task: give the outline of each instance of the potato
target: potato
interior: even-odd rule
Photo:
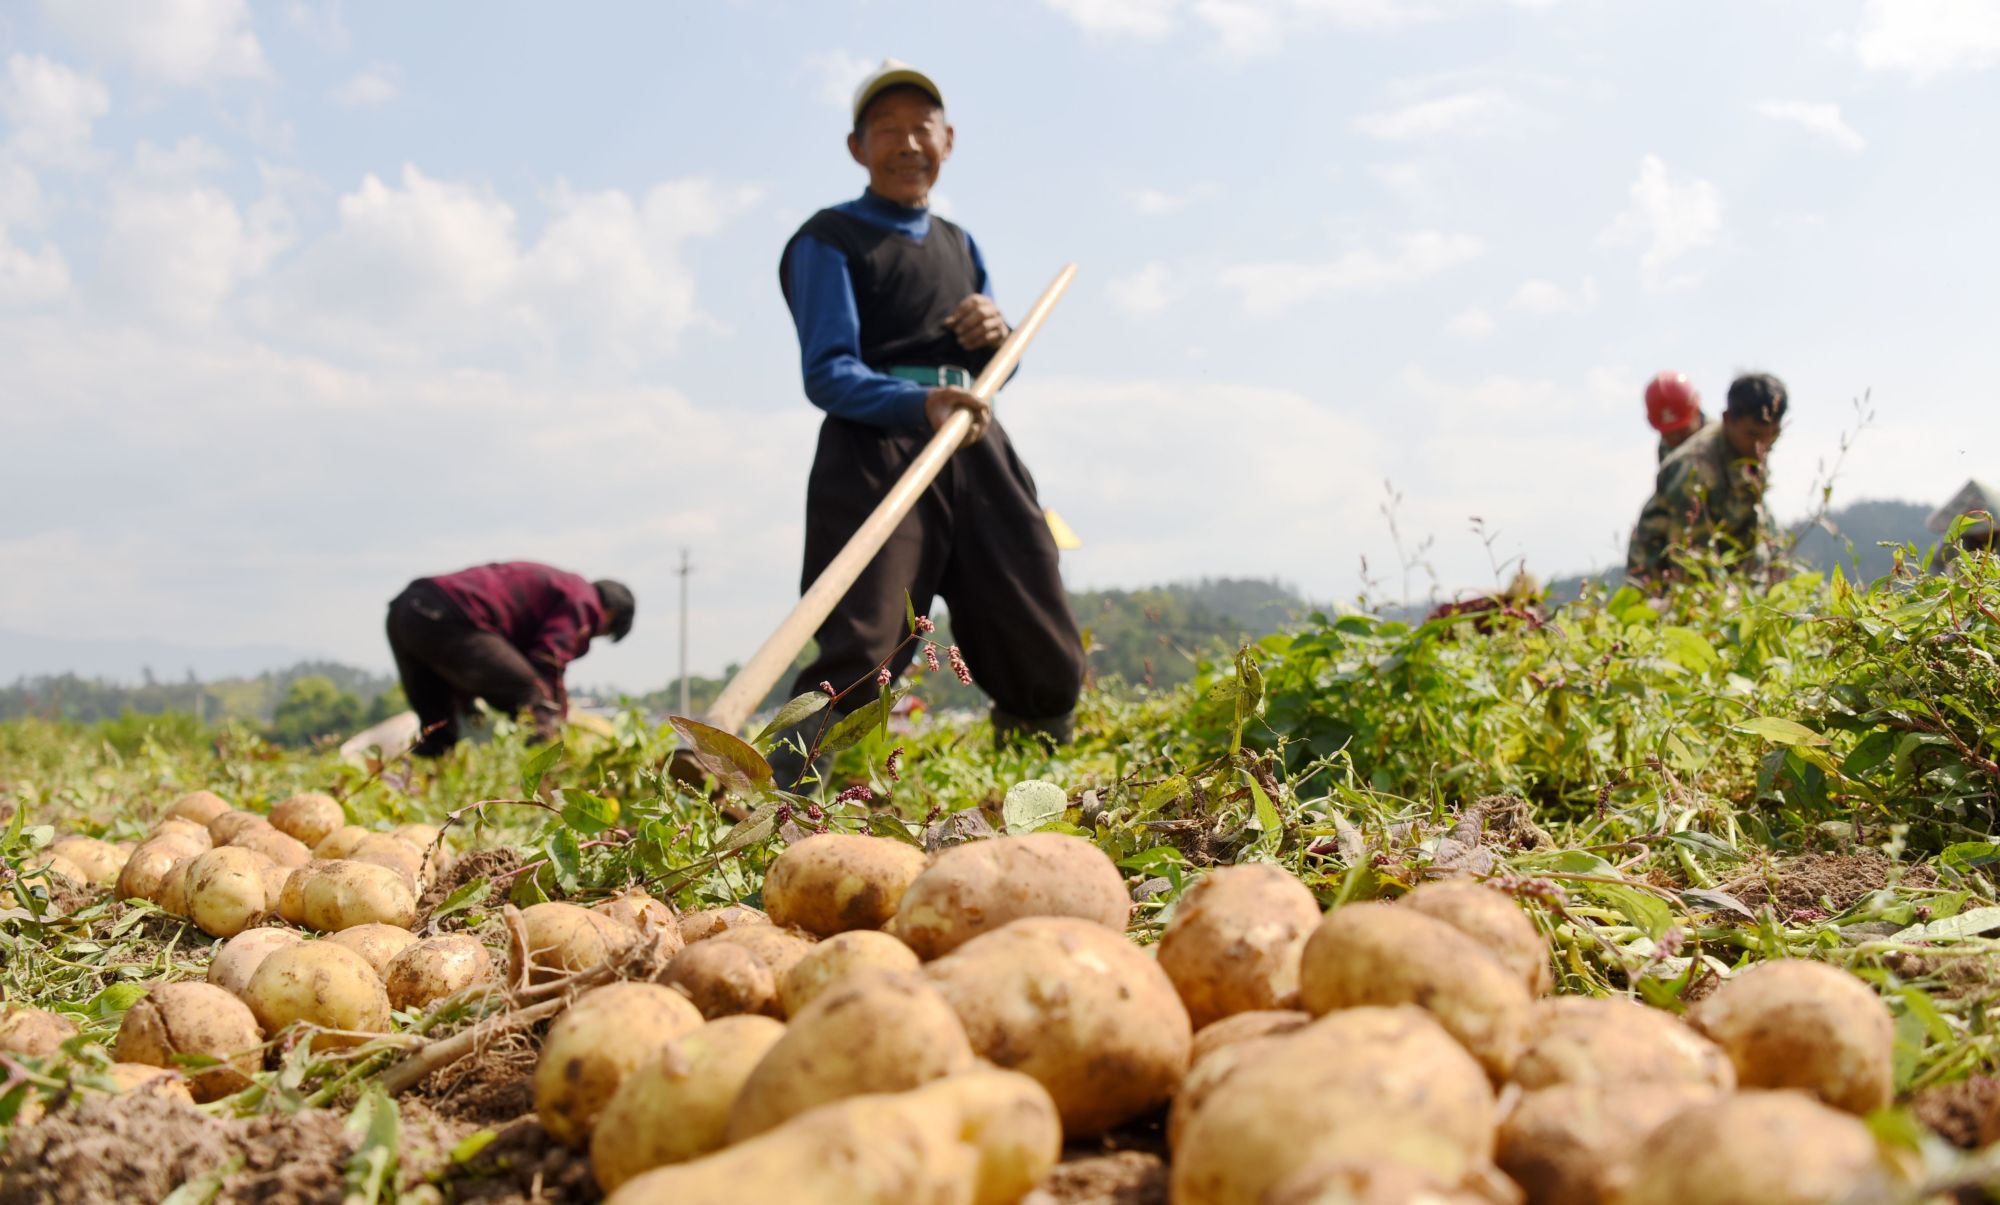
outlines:
[[[745,926],[718,934],[709,941],[738,946],[754,954],[770,968],[775,983],[810,952],[814,943],[799,931],[779,928],[772,924]]]
[[[628,1073],[601,1113],[590,1144],[592,1170],[599,1187],[608,1192],[648,1169],[695,1159],[723,1147],[732,1107],[753,1070],[785,1033],[783,1024],[762,1016],[730,1016],[708,1023],[671,1041],[653,1057]]]
[[[175,1056],[203,1056],[220,1062],[190,1073],[189,1088],[197,1101],[212,1101],[249,1087],[250,1077],[261,1065],[263,1036],[250,1007],[223,989],[207,983],[185,982],[155,986],[126,1012],[116,1040],[115,1059],[122,1062],[173,1068]]]
[[[197,854],[178,859],[161,878],[153,900],[163,911],[172,916],[187,919],[189,915],[187,892],[190,870]]]
[[[1532,997],[1546,995],[1554,985],[1549,943],[1526,912],[1509,895],[1465,877],[1422,884],[1401,898],[1399,904],[1444,922],[1480,942],[1487,953],[1520,976]]]
[[[213,843],[207,832],[205,825],[185,818],[170,816],[158,822],[153,828],[151,836],[174,836],[182,838],[198,850],[212,847]]]
[[[64,1015],[36,1008],[15,1008],[0,1013],[0,1052],[40,1058],[56,1053],[63,1042],[81,1032],[76,1023]]]
[[[425,939],[397,953],[383,972],[389,1000],[394,1008],[401,1010],[422,1008],[491,978],[493,966],[490,954],[476,938],[465,934],[454,934]]]
[[[1237,1043],[1259,1037],[1278,1036],[1298,1030],[1312,1021],[1311,1013],[1292,1010],[1260,1010],[1239,1013],[1207,1025],[1194,1033],[1191,1050],[1190,1067],[1196,1066],[1209,1054]]]
[[[922,965],[914,953],[897,938],[872,930],[852,930],[834,936],[816,944],[779,977],[777,986],[780,1006],[785,1016],[794,1017],[810,1002],[829,987],[854,975],[870,971],[915,971]]]
[[[1802,1093],[1790,1091],[1747,1091],[1685,1109],[1652,1132],[1635,1159],[1621,1205],[1829,1205],[1833,1202],[1893,1199],[1875,1139],[1866,1125],[1849,1114],[1830,1109]]]
[[[309,792],[291,796],[272,807],[269,818],[271,826],[312,848],[346,823],[344,812],[338,801],[323,793]]]
[[[345,825],[336,829],[314,845],[312,852],[315,858],[326,860],[345,859],[354,847],[361,841],[372,835],[371,830],[358,825]]]
[[[382,923],[370,923],[344,929],[330,935],[325,940],[352,950],[363,957],[377,974],[386,980],[386,969],[395,958],[406,949],[417,944],[418,938],[407,929]]]
[[[705,940],[727,930],[753,925],[769,924],[769,919],[763,912],[743,904],[733,904],[717,908],[686,913],[680,920],[679,925],[684,944],[689,945]]]
[[[1261,1205],[1492,1205],[1499,1197],[1460,1187],[1423,1168],[1385,1160],[1360,1159],[1315,1163],[1286,1178],[1266,1194]]]
[[[1152,959],[1117,931],[1093,921],[1067,917],[1030,917],[972,939],[925,968],[957,1013],[976,1052],[993,1062],[1031,1075],[1048,1089],[1072,1138],[1098,1133],[1160,1107],[1173,1094],[1187,1071],[1192,1037],[1187,1014],[1169,979]]]
[[[108,1067],[104,1076],[112,1082],[114,1092],[121,1094],[140,1092],[180,1101],[189,1105],[196,1103],[187,1080],[174,1069],[137,1063],[117,1062]]]
[[[315,1049],[356,1045],[390,1028],[389,1005],[382,981],[362,955],[327,941],[310,941],[270,951],[252,975],[244,995],[259,1024],[272,1035],[297,1022],[336,1032],[317,1032],[310,1038]]]
[[[938,1080],[906,1093],[855,1097],[807,1112],[776,1129],[694,1161],[656,1168],[622,1184],[606,1205],[739,1205],[744,1202],[784,1202],[788,1205],[916,1205],[933,1202],[972,1205],[1013,1205],[1027,1195],[1053,1168],[1061,1152],[1061,1128],[1047,1092],[1029,1076],[984,1069]]]
[[[270,825],[246,827],[232,836],[228,843],[231,846],[255,850],[280,865],[294,868],[303,866],[312,860],[311,850],[301,842]]]
[[[268,818],[253,812],[238,810],[232,810],[219,815],[208,824],[207,829],[212,845],[226,845],[239,834],[250,829],[270,827]]]
[[[261,927],[243,930],[222,944],[211,959],[205,978],[207,983],[222,988],[240,999],[245,995],[250,979],[265,957],[279,948],[300,944],[305,938],[293,929],[274,927]]]
[[[1846,971],[1818,962],[1788,959],[1759,964],[1729,980],[1692,1010],[1691,1023],[1725,1050],[1736,1068],[1738,1084],[1748,1088],[1798,1088],[1812,1093],[1831,1106],[1860,1115],[1887,1105],[1893,1096],[1894,1023],[1885,1004],[1863,981]]]
[[[25,870],[47,870],[52,876],[58,876],[72,885],[82,887],[91,882],[87,872],[75,862],[51,849],[45,849],[29,857],[23,864]]]
[[[657,981],[684,993],[705,1017],[712,1019],[741,1014],[783,1016],[775,977],[767,964],[754,953],[738,945],[706,941],[687,946],[675,954]]]
[[[416,847],[422,852],[438,841],[442,834],[439,827],[427,823],[413,822],[404,824],[391,831],[390,835]]]
[[[179,796],[166,810],[165,817],[183,819],[197,826],[204,827],[218,816],[230,810],[230,805],[219,796],[207,790],[197,790]]]
[[[100,887],[108,887],[115,884],[129,854],[108,842],[82,835],[69,835],[55,841],[49,848],[50,852],[65,858],[80,868],[87,882]]]
[[[424,879],[425,864],[422,852],[415,846],[387,834],[371,833],[354,844],[345,856],[347,860],[372,863],[394,870],[415,890]]]
[[[1522,1045],[1531,999],[1517,973],[1486,953],[1482,943],[1448,924],[1405,906],[1382,903],[1359,903],[1330,912],[1308,940],[1301,963],[1301,1002],[1317,1016],[1348,1007],[1418,1004],[1430,1010],[1497,1080],[1506,1077]]]
[[[1185,1124],[1171,1167],[1172,1198],[1177,1205],[1261,1205],[1265,1193],[1314,1164],[1325,1161],[1390,1161],[1425,1170],[1453,1185],[1490,1159],[1496,1121],[1495,1095],[1482,1068],[1427,1011],[1407,1005],[1396,1008],[1359,1007],[1329,1014],[1295,1033],[1243,1043],[1212,1055],[1204,1067],[1254,1045],[1261,1048],[1211,1091]]]
[[[571,903],[546,902],[529,906],[520,913],[528,949],[513,951],[515,979],[519,979],[522,959],[527,959],[531,983],[546,982],[600,965],[630,946],[634,939],[631,931],[603,916]]]
[[[1088,921],[1122,933],[1130,916],[1131,900],[1117,867],[1097,848],[1081,838],[1052,832],[976,841],[946,849],[907,887],[891,930],[928,962],[975,938],[1023,917],[1068,917]]]
[[[1719,1099],[1721,1092],[1713,1086],[1685,1082],[1567,1083],[1526,1094],[1500,1128],[1497,1164],[1539,1205],[1609,1205],[1620,1200],[1631,1179],[1634,1160],[1653,1131],[1682,1110]]]
[[[259,876],[265,892],[266,908],[268,912],[279,912],[284,890],[288,884],[291,876],[298,868],[281,866],[265,857],[259,868]]]
[[[135,848],[121,869],[116,888],[117,898],[153,901],[168,872],[177,863],[203,852],[205,847],[197,845],[181,836],[167,835],[152,837]]]
[[[296,890],[297,922],[330,933],[373,922],[407,928],[415,922],[416,900],[408,884],[395,871],[374,864],[344,861],[315,862],[294,871],[284,888],[287,898]],[[281,901],[280,913],[285,915],[285,902]]]
[[[263,869],[271,860],[251,850],[239,847],[225,846],[203,852],[188,863],[185,887],[187,914],[203,931],[215,937],[231,938],[256,924],[268,914],[268,893]]]
[[[642,888],[634,887],[627,892],[590,906],[592,910],[641,933],[653,933],[670,930],[672,946],[677,950],[684,943],[679,932],[679,921],[672,907],[650,895]]]
[[[950,1002],[920,973],[912,971],[866,972],[832,987],[792,1019],[783,1037],[753,1070],[731,1112],[727,1141],[735,1143],[764,1132],[813,1107],[852,1096],[903,1091],[972,1067],[974,1052]]]
[[[1537,1001],[1530,1010],[1527,1041],[1513,1069],[1511,1079],[1529,1092],[1562,1084],[1682,1083],[1728,1091],[1735,1087],[1735,1073],[1725,1052],[1671,1014],[1620,998],[1558,997]]]
[[[907,888],[928,866],[928,856],[919,848],[887,838],[829,833],[813,835],[785,849],[768,868],[763,890],[765,908],[774,926],[796,926],[823,938],[851,930],[882,928],[893,917]]]
[[[622,981],[587,992],[558,1017],[545,1040],[533,1079],[535,1110],[544,1129],[558,1141],[577,1148],[586,1144],[599,1115],[626,1075],[658,1054],[669,1042],[702,1026],[703,1016],[680,994],[657,984]]]
[[[1215,1091],[1241,1068],[1278,1048],[1286,1034],[1278,1033],[1249,1038],[1226,1045],[1193,1064],[1176,1091],[1169,1110],[1166,1133],[1170,1151],[1178,1150],[1193,1117]]]
[[[1233,1013],[1276,1009],[1297,991],[1300,958],[1306,940],[1321,919],[1321,909],[1310,891],[1290,873],[1265,862],[1220,867],[1201,876],[1182,894],[1158,946],[1158,961],[1186,1005],[1192,1023],[1198,1030]]]

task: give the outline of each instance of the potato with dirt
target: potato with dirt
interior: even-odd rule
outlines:
[[[1652,1131],[1635,1158],[1621,1205],[1833,1205],[1837,1202],[1900,1200],[1871,1130],[1853,1115],[1824,1106],[1802,1092],[1752,1090],[1686,1108]]]
[[[794,1017],[811,1001],[830,987],[855,975],[872,971],[915,971],[922,965],[915,953],[899,940],[885,933],[866,929],[843,932],[818,943],[786,970],[777,985],[780,1007],[786,1017]]]
[[[350,927],[328,935],[324,940],[352,950],[363,957],[376,972],[386,980],[387,966],[404,951],[418,943],[416,935],[408,930],[394,925],[372,923]]]
[[[393,870],[368,863],[341,860],[311,863],[294,871],[286,883],[279,910],[287,919],[324,932],[335,932],[362,925],[379,923],[407,929],[416,921],[416,899],[408,884]]]
[[[260,826],[249,826],[235,833],[228,842],[229,846],[250,849],[262,854],[281,866],[295,868],[304,866],[312,860],[312,852],[305,844],[267,824]]]
[[[314,1049],[335,1048],[359,1044],[390,1028],[390,1008],[381,978],[359,953],[327,941],[309,941],[271,951],[253,973],[245,992],[251,1011],[267,1033],[274,1036],[296,1022],[320,1028],[311,1038]]]
[[[270,912],[265,874],[271,860],[248,849],[226,845],[203,852],[187,863],[185,892],[186,914],[203,932],[216,937],[231,938],[260,922]]]
[[[1682,1110],[1721,1099],[1722,1091],[1712,1085],[1683,1082],[1573,1082],[1526,1093],[1500,1126],[1496,1163],[1538,1205],[1615,1205],[1631,1182],[1634,1162],[1653,1131]]]
[[[609,918],[579,906],[563,902],[543,902],[520,911],[520,931],[527,947],[511,950],[514,978],[520,979],[525,961],[529,983],[542,983],[598,966],[630,947],[636,939],[633,932]]]
[[[1691,1011],[1690,1022],[1726,1051],[1735,1067],[1738,1083],[1746,1088],[1797,1088],[1811,1093],[1833,1107],[1860,1115],[1890,1104],[1894,1090],[1894,1022],[1885,1004],[1865,982],[1848,972],[1821,962],[1786,959],[1761,963],[1732,977]]]
[[[115,1062],[106,1069],[104,1076],[117,1094],[140,1093],[159,1096],[191,1105],[196,1103],[187,1079],[178,1070],[137,1063]]]
[[[335,829],[313,845],[312,854],[315,859],[326,860],[338,860],[347,858],[356,845],[374,833],[361,825],[346,824]]]
[[[681,935],[678,918],[672,908],[640,888],[634,888],[611,899],[592,905],[590,909],[635,931],[643,938],[664,942],[664,952],[673,953],[686,944]]]
[[[905,891],[890,930],[927,961],[944,955],[976,937],[1026,917],[1068,917],[1090,922],[1122,934],[1130,917],[1131,899],[1119,870],[1101,850],[1082,838],[1056,833],[1035,833],[970,842],[942,851]]]
[[[684,914],[678,922],[684,945],[691,945],[708,939],[728,930],[749,926],[770,924],[768,916],[758,909],[742,904],[731,904],[714,908],[697,910]]]
[[[250,979],[265,957],[278,948],[300,944],[305,937],[294,929],[279,927],[260,927],[245,930],[230,938],[219,947],[210,962],[205,978],[208,983],[221,988],[240,998],[245,995]]]
[[[423,851],[414,845],[388,834],[370,833],[359,841],[344,855],[346,860],[372,863],[396,871],[416,891],[426,880],[426,865]]]
[[[1033,1077],[1049,1089],[1071,1138],[1096,1134],[1160,1107],[1173,1095],[1187,1071],[1192,1034],[1184,1005],[1158,964],[1119,932],[1094,921],[1065,917],[1030,917],[974,938],[924,968],[956,1011],[976,1054]]]
[[[814,948],[814,940],[802,931],[767,924],[746,926],[716,934],[709,942],[741,947],[754,955],[772,971],[774,985]]]
[[[51,849],[44,849],[27,858],[23,864],[23,869],[29,871],[43,870],[75,887],[85,887],[91,882],[88,872],[81,866]]]
[[[1359,1007],[1332,1013],[1293,1033],[1244,1043],[1213,1054],[1204,1066],[1253,1046],[1262,1048],[1213,1088],[1185,1122],[1172,1164],[1172,1198],[1176,1205],[1262,1205],[1267,1193],[1318,1162],[1383,1161],[1419,1168],[1446,1184],[1458,1184],[1491,1161],[1497,1117],[1494,1092],[1482,1066],[1427,1012],[1412,1005],[1392,1008]]]
[[[1480,1187],[1450,1183],[1429,1170],[1388,1160],[1358,1159],[1316,1163],[1288,1177],[1269,1191],[1259,1205],[1492,1205],[1516,1200],[1515,1196],[1480,1191]]]
[[[1181,895],[1158,945],[1157,960],[1179,993],[1197,1030],[1232,1014],[1277,1009],[1297,992],[1300,960],[1305,941],[1321,920],[1321,908],[1304,884],[1280,867],[1263,862],[1215,868],[1201,876]]]
[[[345,824],[345,813],[338,801],[325,793],[305,792],[288,797],[270,808],[269,822],[272,826],[311,849]]]
[[[62,1043],[80,1032],[78,1025],[67,1016],[43,1009],[24,1007],[0,1010],[0,1052],[39,1058],[57,1053]]]
[[[929,858],[920,848],[887,838],[823,832],[788,846],[769,866],[763,888],[764,908],[774,926],[799,928],[823,938],[851,930],[879,930],[895,916],[903,894],[928,865]]]
[[[81,835],[69,835],[54,841],[48,851],[66,859],[79,868],[88,883],[100,887],[109,887],[115,884],[129,854],[117,846],[97,838]]]
[[[909,1092],[855,1097],[814,1109],[773,1130],[691,1162],[656,1168],[626,1182],[607,1199],[607,1205],[741,1205],[746,1202],[782,1202],[786,1205],[915,1205],[936,1202],[958,1205],[1015,1205],[1048,1175],[1060,1157],[1063,1132],[1047,1092],[1030,1077],[1002,1070],[980,1070],[937,1080]]]
[[[1469,878],[1455,878],[1420,884],[1397,902],[1448,924],[1480,942],[1486,951],[1522,978],[1532,997],[1544,996],[1553,988],[1553,972],[1548,941],[1520,905],[1508,895]]]
[[[944,995],[918,971],[877,971],[860,974],[829,989],[792,1019],[784,1035],[752,1072],[732,1110],[727,1141],[735,1143],[764,1132],[813,1107],[852,1096],[902,1091],[971,1068],[975,1057],[963,1027]]]
[[[176,1056],[198,1056],[219,1061],[215,1065],[189,1070],[189,1087],[197,1102],[214,1101],[251,1085],[250,1076],[261,1067],[263,1035],[250,1007],[223,989],[207,983],[185,982],[154,987],[125,1013],[117,1038],[114,1058],[119,1062],[177,1069]]]
[[[1526,1042],[1510,1076],[1513,1082],[1530,1091],[1568,1084],[1660,1083],[1705,1086],[1722,1092],[1735,1089],[1736,1074],[1726,1052],[1672,1014],[1623,998],[1554,997],[1536,1001],[1530,1011]]]
[[[168,915],[185,919],[189,919],[189,912],[187,892],[190,871],[196,855],[181,858],[173,864],[161,878],[152,900]]]
[[[181,819],[196,825],[204,827],[218,816],[232,809],[230,805],[219,796],[209,790],[196,790],[181,795],[165,810],[164,817]]]
[[[382,972],[391,1006],[400,1010],[426,1008],[435,1002],[491,979],[493,968],[491,956],[480,940],[467,934],[451,934],[424,939],[394,955]]]
[[[713,1019],[737,1015],[761,1015],[781,1020],[784,1015],[776,979],[768,965],[751,950],[732,944],[702,940],[675,953],[657,981],[684,994],[706,1018]]]
[[[1531,999],[1519,974],[1488,954],[1481,942],[1444,922],[1399,904],[1371,902],[1345,905],[1328,914],[1306,943],[1301,966],[1301,1003],[1318,1017],[1345,1008],[1417,1004],[1427,1008],[1497,1081],[1506,1077],[1523,1044]]]
[[[252,828],[269,827],[269,820],[260,814],[243,810],[232,810],[221,814],[208,823],[207,829],[212,845],[226,845],[237,835]]]
[[[1237,1043],[1261,1037],[1278,1036],[1301,1029],[1314,1019],[1310,1013],[1294,1010],[1259,1010],[1240,1013],[1221,1019],[1199,1029],[1194,1033],[1191,1050],[1190,1066],[1197,1066],[1208,1055]]]
[[[732,1016],[712,1021],[670,1042],[653,1057],[626,1075],[601,1113],[591,1141],[591,1166],[598,1185],[608,1193],[646,1170],[701,1157],[724,1147],[732,1108],[755,1067],[786,1033],[783,1023],[761,1016]]]
[[[533,1078],[534,1106],[543,1127],[558,1141],[577,1148],[586,1145],[599,1116],[625,1076],[658,1054],[668,1043],[703,1026],[703,1017],[686,999],[664,986],[639,982],[619,982],[588,991],[559,1016],[547,1034]]]
[[[175,865],[195,856],[207,849],[178,834],[150,837],[134,849],[121,869],[116,886],[116,898],[123,900],[154,901],[168,873]]]

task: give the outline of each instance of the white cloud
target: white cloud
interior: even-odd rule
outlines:
[[[1961,70],[1977,71],[2000,65],[2000,7],[1991,0],[1868,0],[1866,22],[1853,44],[1860,61],[1870,71],[1901,71],[1921,83]]]
[[[1422,0],[1044,0],[1046,5],[1090,34],[1129,36],[1153,41],[1190,28],[1211,38],[1216,50],[1237,58],[1279,52],[1290,32],[1326,25],[1349,28],[1371,28],[1432,19],[1440,14],[1435,6]]]
[[[1845,121],[1837,104],[1799,101],[1765,100],[1756,104],[1756,111],[1766,117],[1794,124],[1826,142],[1849,152],[1859,152],[1866,148],[1866,139]]]
[[[47,305],[69,295],[71,281],[68,266],[59,249],[46,242],[33,251],[13,243],[4,226],[0,226],[0,308],[29,308]]]
[[[1144,216],[1164,216],[1177,212],[1186,206],[1193,197],[1188,193],[1176,194],[1150,188],[1138,188],[1129,192],[1128,197],[1135,211]]]
[[[0,112],[10,127],[8,146],[25,158],[70,167],[83,166],[95,158],[90,143],[93,124],[110,110],[109,93],[100,81],[44,57],[14,53],[7,58],[4,76],[0,78]]]
[[[394,99],[400,93],[400,74],[393,66],[377,64],[353,76],[332,90],[329,96],[334,103],[345,108],[354,109],[381,106]]]
[[[1497,331],[1497,323],[1483,308],[1473,307],[1461,312],[1446,323],[1447,333],[1462,339],[1477,340],[1489,337]]]
[[[805,66],[818,79],[818,95],[824,103],[843,111],[850,111],[856,88],[879,64],[852,54],[843,49],[835,49],[805,55]]]
[[[1480,239],[1466,234],[1424,231],[1401,237],[1390,254],[1367,248],[1352,250],[1331,260],[1251,263],[1225,269],[1220,283],[1241,293],[1245,309],[1258,314],[1276,313],[1327,294],[1408,284],[1436,275],[1478,257],[1485,249]]]
[[[1548,280],[1535,278],[1522,283],[1509,300],[1507,309],[1538,316],[1581,314],[1594,308],[1598,298],[1597,287],[1594,278],[1587,278],[1579,288],[1573,291]]]
[[[160,147],[143,139],[134,150],[134,175],[155,181],[182,182],[194,180],[225,169],[229,162],[228,156],[217,147],[198,136],[187,136],[171,147]]]
[[[1089,33],[1121,34],[1152,38],[1165,36],[1177,26],[1181,0],[1045,0],[1050,7]]]
[[[37,175],[25,165],[17,162],[4,153],[0,153],[0,230],[9,225],[40,226],[45,219],[46,211],[45,199]]]
[[[262,79],[270,73],[260,42],[250,27],[248,0],[43,0],[43,15],[53,25],[93,53],[125,65],[142,76],[177,85],[204,85],[227,79]]]
[[[251,206],[247,215],[220,189],[206,186],[160,187],[125,184],[114,187],[99,273],[111,297],[123,305],[139,308],[175,322],[206,323],[243,282],[261,273],[292,238],[291,215],[283,203],[272,198]]]
[[[1411,103],[1400,108],[1364,114],[1353,120],[1354,128],[1367,136],[1386,141],[1407,141],[1445,136],[1492,136],[1518,132],[1528,111],[1503,90],[1487,88],[1464,91]]]
[[[1722,200],[1716,185],[1704,179],[1675,180],[1660,156],[1649,154],[1642,159],[1638,176],[1629,189],[1631,204],[1599,238],[1610,246],[1640,242],[1646,246],[1640,261],[1642,281],[1649,290],[1691,284],[1694,278],[1686,275],[1667,277],[1666,270],[1672,263],[1715,242],[1722,228]]]
[[[1179,294],[1173,274],[1165,264],[1156,261],[1149,263],[1135,273],[1115,278],[1106,287],[1114,307],[1133,317],[1148,317],[1162,312],[1176,300]]]

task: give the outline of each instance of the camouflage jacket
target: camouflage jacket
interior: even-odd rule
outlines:
[[[1684,552],[1712,549],[1732,558],[1737,567],[1758,572],[1768,566],[1773,528],[1764,504],[1765,485],[1760,467],[1736,460],[1720,422],[1710,422],[1668,457],[1658,471],[1655,493],[1642,511],[1629,542],[1627,575],[1636,580],[1657,580],[1665,576]]]

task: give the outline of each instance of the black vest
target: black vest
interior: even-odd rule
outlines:
[[[837,210],[824,209],[808,220],[787,244],[780,265],[780,285],[791,304],[789,260],[797,238],[809,236],[837,250],[845,258],[853,286],[860,327],[860,359],[878,372],[894,366],[957,366],[977,375],[991,358],[995,349],[965,350],[943,323],[963,299],[977,291],[978,272],[964,231],[933,213],[929,232],[920,243],[900,233]]]

